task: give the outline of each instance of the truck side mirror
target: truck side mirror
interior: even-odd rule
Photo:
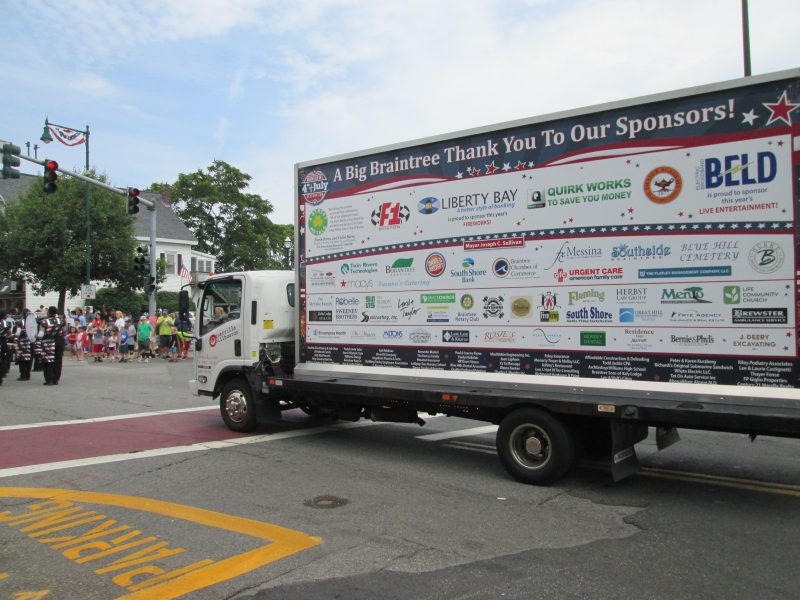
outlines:
[[[179,317],[181,321],[185,323],[188,322],[189,317],[188,313],[189,309],[189,293],[185,290],[181,290],[178,295],[179,311]]]

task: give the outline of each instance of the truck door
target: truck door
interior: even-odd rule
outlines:
[[[226,365],[241,364],[243,357],[243,322],[241,317],[242,305],[243,283],[241,279],[232,277],[208,282],[204,288],[198,321],[199,342],[196,362],[198,379],[202,374],[208,376],[210,381],[214,381]]]

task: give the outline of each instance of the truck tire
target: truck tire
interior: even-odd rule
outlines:
[[[527,407],[518,409],[508,414],[500,423],[496,437],[496,446],[501,462],[510,475],[522,483],[540,485],[546,485],[554,482],[563,476],[572,465],[575,455],[575,446],[573,436],[563,423],[552,415],[538,408]]]
[[[228,428],[237,432],[250,432],[256,427],[257,423],[256,409],[252,399],[252,393],[249,386],[245,380],[236,378],[230,381],[224,386],[220,398],[220,409],[223,420]]]

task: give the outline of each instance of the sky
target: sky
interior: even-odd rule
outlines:
[[[90,130],[90,165],[117,186],[145,188],[156,182],[174,183],[179,174],[202,170],[221,159],[251,176],[249,191],[271,202],[273,223],[294,223],[294,165],[300,162],[518,119],[742,77],[744,73],[741,0],[194,0],[188,3],[165,0],[0,0],[0,28],[4,58],[0,81],[0,138],[23,147],[39,144],[38,157],[56,159],[62,167],[83,171],[85,147],[39,142],[45,118],[60,126]],[[800,3],[795,0],[749,0],[752,75],[800,67]],[[22,172],[39,174],[42,167],[23,160]]]

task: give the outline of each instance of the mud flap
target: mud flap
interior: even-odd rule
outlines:
[[[656,439],[657,449],[660,451],[680,441],[680,436],[676,427],[656,427]]]
[[[638,472],[640,467],[634,444],[646,438],[649,429],[645,426],[640,424],[611,420],[612,441],[611,468],[613,480],[617,482]]]

